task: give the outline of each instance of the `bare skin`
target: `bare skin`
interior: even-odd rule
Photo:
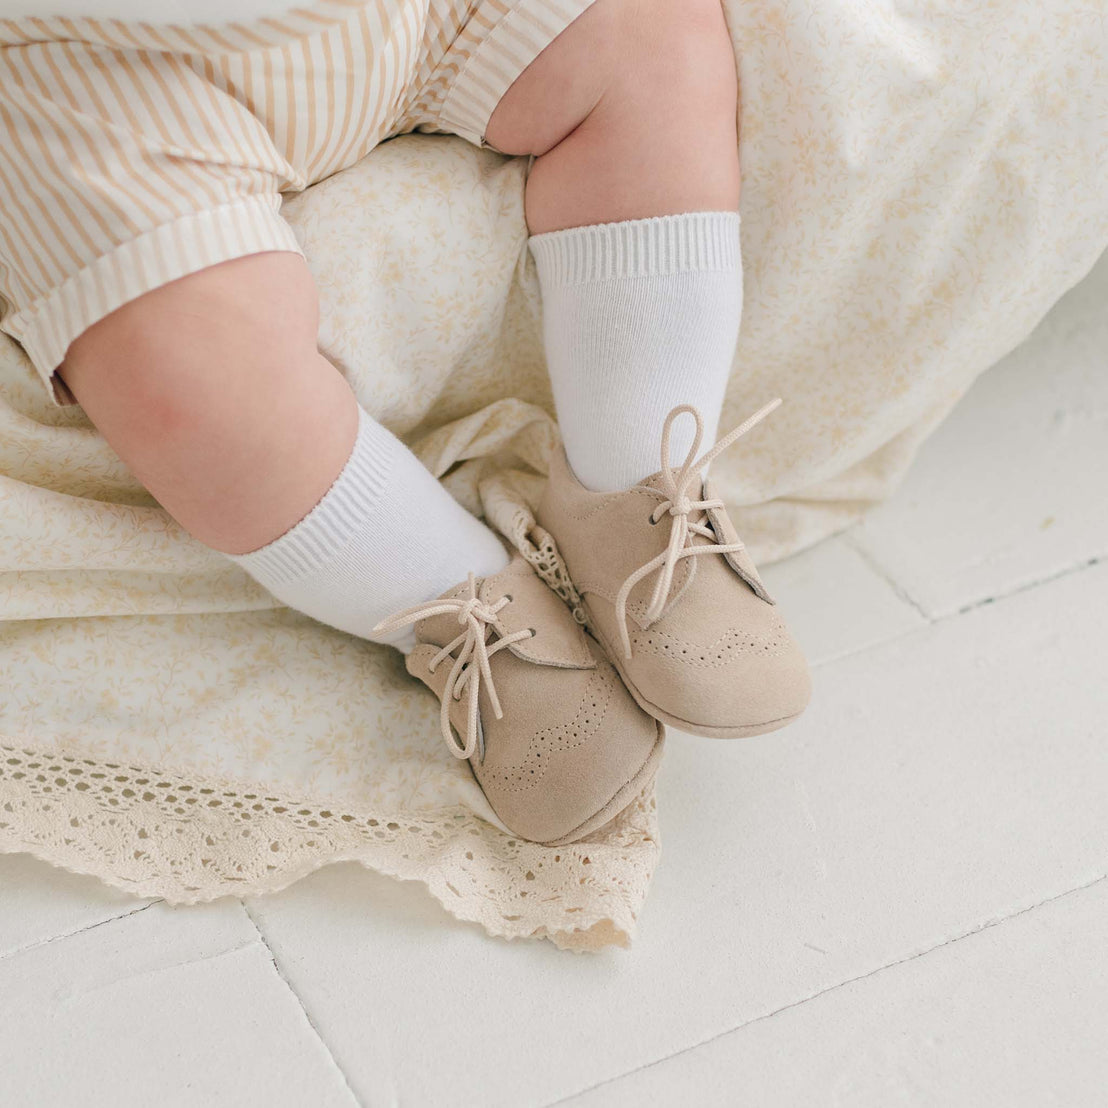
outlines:
[[[357,400],[341,374],[317,351],[318,297],[305,262],[293,253],[264,253],[226,262],[165,285],[126,304],[84,332],[71,346],[59,373],[105,439],[164,508],[199,541],[231,555],[252,551],[270,542],[302,519],[332,484],[350,454],[357,428]],[[492,114],[486,140],[504,153],[536,156],[527,181],[525,208],[530,232],[697,210],[735,210],[740,196],[735,124],[736,82],[733,53],[718,0],[596,0],[515,81]]]
[[[740,190],[736,116],[737,80],[733,50],[719,0],[599,0],[552,42],[517,79],[497,105],[486,131],[487,142],[507,154],[535,154],[524,199],[528,229],[534,234],[576,226],[701,210],[737,210]]]
[[[263,253],[223,263],[158,288],[125,305],[87,330],[72,344],[60,372],[88,416],[143,485],[184,528],[203,543],[231,555],[256,549],[288,530],[318,502],[348,459],[357,429],[357,403],[344,377],[317,351],[318,303],[314,283],[302,258],[292,253]]]

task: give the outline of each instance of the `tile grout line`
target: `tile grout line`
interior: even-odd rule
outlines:
[[[881,638],[838,654],[831,654],[812,663],[813,670],[832,665],[847,658],[855,658],[872,650],[878,650],[911,636],[920,634],[930,627],[936,627],[960,616],[964,616],[993,604],[1002,604],[1021,593],[1028,593],[1042,585],[1048,585],[1070,576],[1082,573],[1104,563],[1108,554],[1099,554],[1068,566],[1062,570],[1012,588],[1007,592],[985,597],[952,611],[933,616],[924,615],[922,609],[902,596],[893,578],[885,574],[880,565],[870,561],[870,556],[859,549],[858,554],[894,593],[918,615],[923,619],[923,623],[908,627]],[[842,535],[843,541],[847,540],[847,536]]]
[[[354,1104],[359,1108],[363,1108],[362,1102],[355,1092],[345,1071],[339,1064],[329,1044],[312,1018],[304,1002],[284,971],[262,928],[245,901],[240,899],[239,903],[245,915],[257,933],[261,942],[268,954],[275,972],[294,999],[310,1028],[318,1040],[333,1067],[338,1073]]]
[[[810,995],[784,1005],[774,1010],[752,1018],[700,1041],[622,1073],[603,1080],[545,1104],[543,1108],[554,1108],[605,1086],[635,1075],[745,1029],[750,1026],[773,1018],[782,1013],[802,1006],[823,996],[931,954],[938,950],[1007,923],[1012,920],[1067,897],[1080,893],[1108,880],[1108,873],[1097,876],[1083,884],[1048,897],[1003,916],[987,920],[964,932],[944,940],[924,950],[911,953],[860,975],[826,987]]]
[[[882,581],[889,586],[896,596],[928,624],[935,622],[935,618],[928,613],[923,606],[911,593],[875,555],[853,535],[853,528],[842,533],[841,537],[846,545],[850,547]]]
[[[1083,572],[1102,564],[1108,559],[1108,554],[1098,554],[1072,564],[1040,578],[1015,586],[1006,591],[975,600],[957,609],[930,616],[911,596],[907,591],[866,548],[856,545],[850,537],[844,534],[841,539],[852,547],[882,581],[888,585],[899,599],[913,610],[924,622],[858,648],[831,655],[814,664],[821,667],[889,644],[993,604],[1002,603],[1021,594]]]
[[[1094,567],[1102,563],[1108,555],[1101,553],[1071,564],[1044,577],[1014,586],[1006,592],[972,601],[956,610],[937,617],[936,621],[966,614],[980,608],[1012,597]]]
[[[48,945],[65,940],[98,928],[109,925],[133,916],[163,902],[160,897],[130,910],[67,932],[34,941],[25,945],[4,953],[0,953],[0,962]]]

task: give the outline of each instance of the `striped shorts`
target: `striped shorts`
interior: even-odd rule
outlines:
[[[57,405],[76,403],[55,371],[73,340],[96,321],[145,292],[219,262],[264,251],[302,251],[279,211],[283,193],[298,191],[354,163],[387,137],[412,131],[454,133],[481,147],[492,110],[518,74],[594,0],[305,0],[281,17],[215,27],[154,25],[106,19],[28,18],[0,21],[0,328],[22,345]]]

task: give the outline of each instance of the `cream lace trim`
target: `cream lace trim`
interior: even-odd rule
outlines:
[[[0,853],[26,852],[70,871],[90,875],[134,895],[183,904],[276,892],[331,862],[356,861],[388,877],[421,881],[448,912],[502,938],[542,937],[575,952],[630,945],[660,850],[653,781],[625,811],[585,840],[555,849],[509,837],[462,806],[422,814],[369,812],[350,802],[288,796],[265,785],[16,747],[0,744]],[[551,536],[538,526],[529,507],[525,479],[509,471],[480,483],[485,513],[583,622],[583,607]]]
[[[244,896],[275,892],[329,863],[353,860],[390,877],[421,881],[448,912],[502,938],[543,937],[576,952],[630,944],[659,852],[653,785],[592,839],[553,849],[509,837],[461,807],[420,816],[370,813],[336,802],[305,801],[231,781],[0,745],[0,853],[26,852],[71,871],[91,875],[135,895],[188,905],[226,895]]]
[[[480,483],[480,492],[484,512],[489,523],[507,537],[533,567],[540,578],[568,605],[576,621],[585,625],[586,617],[582,599],[571,578],[552,535],[539,525],[526,503],[523,493],[513,483],[514,474],[510,471],[496,474]]]

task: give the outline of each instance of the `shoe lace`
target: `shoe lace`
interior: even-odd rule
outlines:
[[[700,457],[696,457],[703,435],[703,421],[698,411],[690,405],[680,405],[671,410],[664,423],[661,448],[661,485],[666,498],[658,504],[651,514],[651,523],[657,523],[667,512],[671,518],[671,527],[666,549],[627,577],[616,596],[615,606],[624,656],[629,659],[632,655],[626,608],[630,592],[639,581],[653,572],[659,571],[645,614],[647,621],[653,621],[661,615],[671,587],[677,564],[684,557],[737,552],[745,548],[743,542],[727,543],[691,544],[691,536],[695,534],[714,540],[718,536],[703,520],[702,514],[709,509],[726,507],[720,499],[691,500],[687,494],[691,484],[707,467],[713,459],[783,403],[781,398],[775,398],[731,431]],[[683,463],[675,474],[670,462],[670,439],[673,423],[684,413],[692,415],[696,424],[695,436]],[[693,512],[698,513],[695,519],[689,519]]]
[[[532,637],[533,631],[525,628],[505,635],[500,627],[498,614],[512,599],[509,594],[489,605],[478,598],[474,574],[468,575],[468,596],[439,599],[404,609],[380,622],[372,629],[376,632],[393,631],[436,615],[454,613],[465,630],[440,649],[428,663],[430,673],[457,648],[461,648],[455,657],[442,694],[440,716],[441,733],[452,754],[459,759],[470,758],[477,749],[478,734],[479,693],[483,681],[496,718],[502,718],[503,713],[492,675],[489,660],[493,655],[517,641]],[[451,701],[459,701],[467,684],[469,689],[465,746],[459,746],[452,731],[449,714]],[[490,628],[500,636],[491,644],[486,641]]]

